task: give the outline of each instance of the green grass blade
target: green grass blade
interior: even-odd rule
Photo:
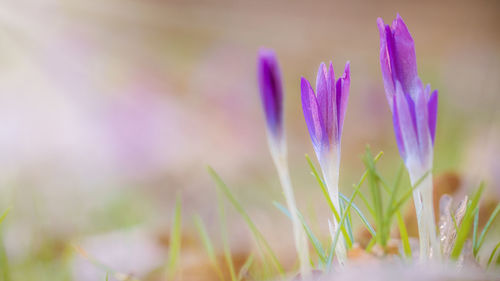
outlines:
[[[202,220],[199,215],[195,215],[193,219],[196,228],[199,234],[204,246],[208,256],[211,263],[216,264],[217,262],[216,256],[212,241],[211,240],[207,233],[206,228]]]
[[[398,210],[396,213],[397,221],[403,248],[404,253],[407,258],[411,258],[412,256],[411,248],[408,235],[406,226],[400,211]]]
[[[264,248],[269,256],[275,268],[280,275],[284,275],[285,272],[283,267],[279,261],[276,255],[270,246],[244,209],[237,199],[233,196],[226,184],[225,184],[217,173],[211,167],[207,167],[208,171],[214,180],[217,186],[222,192],[240,215],[246,223],[253,235],[256,242]]]
[[[0,217],[0,224],[3,222],[11,210],[11,207],[9,207],[9,209],[8,207]]]
[[[384,246],[386,245],[387,239],[385,236],[384,215],[383,207],[382,198],[380,191],[380,186],[375,166],[371,152],[367,146],[363,160],[366,168],[368,177],[368,182],[370,190],[372,196],[373,204],[375,212],[375,223],[377,230],[376,240],[380,244]]]
[[[390,197],[389,201],[388,206],[393,206],[396,200],[400,184],[405,165],[402,163],[401,163],[398,169],[398,171],[396,175],[396,179],[395,179],[393,187],[390,193]],[[388,208],[388,212],[390,209],[392,208]]]
[[[326,256],[325,251],[320,242],[314,234],[311,229],[308,225],[300,211],[297,211],[300,220],[310,242],[313,246],[313,248],[318,256],[318,257],[323,264],[326,264]],[[291,220],[291,216],[288,210],[288,209],[278,202],[274,201],[273,204]]]
[[[11,281],[11,277],[10,266],[8,256],[5,247],[3,234],[3,230],[4,229],[0,228],[1,233],[0,234],[0,269],[2,281]]]
[[[488,269],[489,267],[493,261],[494,258],[496,253],[500,247],[500,242],[496,244],[496,245],[492,251],[488,260],[487,267]]]
[[[335,239],[334,239],[331,244],[329,248],[328,253],[326,264],[326,270],[329,271],[333,262],[333,258],[335,253],[335,249],[336,243]],[[338,230],[335,236],[336,237],[338,237],[337,233],[339,233]],[[338,241],[338,238],[337,239]]]
[[[363,194],[364,193],[360,193],[359,196],[359,197],[363,202],[365,205],[365,206],[372,217],[376,216],[375,215],[375,212],[373,206],[372,207],[368,200]]]
[[[177,269],[179,257],[180,257],[181,245],[182,218],[182,211],[181,213],[182,205],[180,196],[177,196],[172,227],[169,244],[170,249],[169,250],[167,268],[166,267],[167,273],[167,280],[173,280]]]
[[[226,215],[225,210],[224,203],[218,191],[218,202],[219,212],[220,224],[223,246],[224,256],[226,263],[227,267],[228,267],[231,279],[231,281],[237,281],[237,279],[233,261],[230,248],[229,241],[227,234]]]
[[[477,244],[472,244],[475,245],[474,250],[474,255],[475,257],[482,246],[484,242],[486,236],[493,222],[496,218],[500,212],[500,203],[499,203],[494,210],[490,216],[479,237]]]
[[[478,229],[479,213],[479,209],[475,214],[473,224],[473,239],[472,237],[473,253],[473,254],[475,258],[477,254],[477,235]]]
[[[307,153],[305,156],[314,176],[319,184],[323,194],[327,202],[337,221],[340,221],[340,217],[337,211],[336,211],[328,193],[327,189],[322,180],[317,170],[311,160]],[[347,242],[348,248],[352,248],[352,241],[349,236],[343,224],[341,224],[340,228]],[[358,213],[362,219],[364,224],[370,229],[373,234],[376,234],[372,227],[368,227],[369,225],[368,220],[365,218],[357,207],[354,208]],[[359,188],[362,185],[366,178],[368,174],[366,170],[362,175],[356,186]],[[376,162],[380,159],[383,154],[382,150],[374,157],[373,161]],[[369,211],[372,209],[368,202],[360,192],[360,198],[364,199],[366,206]],[[341,195],[339,191],[340,198],[342,198],[342,193]]]
[[[2,273],[3,281],[9,281],[11,280],[10,273],[10,267],[3,239],[3,228],[0,227],[0,272]],[[11,209],[11,207],[8,207],[3,213],[0,217],[0,224],[4,221]]]
[[[345,212],[347,215],[347,217],[345,222],[345,226],[350,239],[350,240],[354,242],[354,236],[352,230],[352,225],[350,212],[348,212],[346,213],[346,207],[343,201],[341,200],[339,200],[341,209],[343,211],[340,213],[344,214]],[[339,193],[340,195],[340,192]]]
[[[194,221],[195,226],[199,234],[202,241],[210,262],[220,280],[224,281],[225,279],[223,274],[218,264],[217,259],[213,245],[213,244],[209,236],[205,226],[200,216],[199,215],[195,215],[193,219]]]
[[[311,169],[314,176],[319,184],[322,191],[322,193],[325,198],[330,209],[334,215],[336,220],[340,222],[340,216],[335,207],[334,206],[333,202],[332,202],[327,189],[317,170],[311,160],[309,156],[306,153],[306,159]],[[352,246],[352,242],[349,237],[347,233],[347,231],[344,225],[340,224],[340,228],[343,234],[348,247],[349,248],[353,247]]]
[[[456,241],[451,253],[450,258],[455,261],[460,255],[465,244],[467,238],[470,231],[471,225],[473,222],[473,218],[478,209],[479,202],[482,194],[484,190],[484,185],[485,184],[481,183],[480,187],[475,193],[470,201],[468,205],[461,224],[458,230],[457,235]]]
[[[360,209],[355,205],[357,204],[352,203],[352,207],[358,215],[360,218],[365,227],[366,227],[372,236],[375,237],[376,233],[372,226],[370,224],[368,220],[363,214]],[[345,202],[349,202],[349,198],[342,194],[340,194],[340,198]],[[359,196],[363,193],[359,193],[358,196]]]
[[[394,215],[396,211],[400,210],[400,209],[407,200],[412,197],[413,190],[414,192],[428,175],[429,177],[430,172],[426,172],[402,197],[396,204],[395,206],[392,206],[391,211],[390,211],[388,216],[392,216]]]
[[[373,247],[376,243],[376,241],[375,237],[374,238],[373,236],[367,245],[365,251],[367,252],[371,252],[371,251]]]
[[[344,224],[345,220],[349,213],[354,200],[359,193],[360,188],[362,183],[358,183],[358,185],[353,185],[354,189],[352,196],[351,196],[341,219],[339,222],[340,225]],[[329,269],[331,265],[331,261],[333,260],[333,256],[335,251],[336,245],[338,241],[340,233],[342,233],[338,230],[337,230],[331,246],[329,255],[327,263],[327,268]]]

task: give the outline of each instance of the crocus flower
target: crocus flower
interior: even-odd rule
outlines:
[[[269,49],[261,48],[259,52],[258,67],[258,75],[261,99],[266,119],[268,133],[270,140],[279,143],[283,142],[283,94],[280,69],[274,52]]]
[[[287,162],[286,142],[284,137],[283,114],[283,93],[281,81],[281,76],[278,63],[275,54],[272,50],[262,48],[259,52],[258,63],[258,77],[260,89],[260,93],[266,119],[270,152],[276,167],[289,211],[293,228],[295,246],[297,251],[300,262],[300,270],[301,276],[309,276],[309,253],[306,235],[299,219]]]
[[[301,93],[303,112],[316,155],[320,164],[330,198],[338,214],[341,214],[338,189],[340,158],[340,145],[343,126],[349,94],[350,82],[350,66],[348,61],[345,67],[344,74],[336,81],[333,66],[331,61],[329,67],[322,63],[319,68],[316,83],[316,95],[308,80],[304,78],[301,79]],[[340,264],[344,264],[346,257],[344,243],[342,237],[338,244],[337,242],[336,254]],[[335,226],[332,233],[339,230],[338,220],[334,217]]]
[[[327,165],[330,162],[334,161],[338,164],[340,160],[340,145],[344,119],[349,95],[350,79],[350,69],[349,62],[346,64],[343,76],[336,81],[331,61],[328,69],[324,63],[319,66],[316,83],[316,95],[308,80],[304,78],[301,79],[301,87],[303,112],[313,145],[315,151],[321,166]]]
[[[414,43],[412,38],[402,18],[398,15],[391,26],[385,25],[381,17],[377,21],[380,32],[381,46],[380,54],[381,60],[381,66],[387,99],[393,113],[394,127],[398,146],[401,155],[407,166],[416,165],[427,166],[432,165],[432,148],[434,141],[437,116],[437,89],[431,93],[430,85],[424,88],[422,83],[418,76]]]
[[[432,201],[432,175],[431,175],[437,114],[437,104],[438,100],[437,91],[431,92],[430,84],[424,87],[418,75],[414,42],[402,18],[398,14],[391,26],[385,24],[380,17],[377,22],[380,33],[380,53],[381,67],[387,99],[392,112],[395,135],[400,154],[409,172],[412,185],[414,185],[424,176],[426,176],[414,192],[414,198],[418,221],[421,251],[420,255],[423,259],[431,254],[429,246],[432,246],[434,255],[439,255],[439,246],[436,239],[435,230],[434,213]]]

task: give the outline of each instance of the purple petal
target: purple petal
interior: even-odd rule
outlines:
[[[258,65],[258,77],[262,104],[266,118],[268,129],[274,136],[281,137],[283,129],[283,95],[280,70],[274,51],[268,49],[262,48],[259,50]]]
[[[337,131],[337,114],[336,99],[335,76],[332,62],[330,60],[327,77],[328,91],[327,107],[328,109],[324,119],[325,121],[326,130],[328,135],[328,142],[329,146],[331,145],[335,145],[334,142],[336,143],[338,138]]]
[[[337,84],[336,98],[337,110],[337,114],[338,126],[337,124],[338,132],[338,137],[337,141],[340,143],[341,136],[343,131],[343,126],[349,97],[350,83],[350,62],[347,62],[345,68],[343,76],[338,79]]]
[[[434,145],[437,119],[438,101],[438,90],[434,90],[430,96],[428,103],[428,107],[429,119],[428,117],[430,135],[431,135],[432,144]]]
[[[393,62],[394,67],[393,70],[402,87],[404,93],[408,93],[414,97],[415,92],[418,87],[417,82],[418,75],[417,70],[416,58],[414,42],[403,20],[398,14],[397,18],[393,21],[391,29],[392,30],[394,47],[392,57],[390,58]]]
[[[313,145],[318,156],[321,154],[321,148],[324,143],[325,134],[324,129],[323,120],[321,115],[320,110],[316,96],[308,80],[302,77],[301,80],[301,95],[303,111],[304,116],[309,132]]]
[[[377,18],[377,24],[379,29],[380,37],[380,61],[382,74],[384,83],[384,87],[386,92],[386,96],[391,109],[392,111],[393,105],[393,98],[395,90],[394,81],[390,59],[391,55],[388,42],[392,42],[392,32],[389,26],[384,24],[383,20],[381,18]]]
[[[325,125],[326,131],[326,135],[327,133],[329,140],[331,134],[332,118],[331,107],[333,100],[331,94],[330,86],[331,82],[329,78],[329,73],[327,68],[325,64],[321,63],[318,70],[316,84],[316,89],[317,99],[320,110],[321,115]]]
[[[392,104],[394,104],[393,111],[392,110],[393,118],[393,123],[394,131],[398,148],[402,159],[406,161],[406,152],[399,122],[398,111],[396,104],[396,97],[394,94]]]
[[[429,129],[428,114],[428,107],[426,95],[424,88],[419,79],[418,81],[418,89],[417,89],[414,102],[415,106],[415,112],[419,114],[414,114],[414,118],[416,121],[416,127],[419,146],[420,150],[419,152],[421,161],[425,161],[430,154],[432,148],[431,141],[431,137]]]
[[[405,157],[405,162],[411,157],[418,157],[419,150],[416,130],[408,101],[403,92],[400,84],[396,82],[396,90],[394,108],[397,113],[394,117],[398,119],[397,120],[401,134],[401,138],[404,145]]]

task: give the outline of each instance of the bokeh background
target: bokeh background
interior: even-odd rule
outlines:
[[[197,247],[197,237],[191,219],[194,214],[201,214],[218,246],[217,199],[215,186],[206,171],[207,164],[213,166],[232,189],[283,259],[294,261],[289,221],[272,205],[272,201],[283,201],[278,180],[268,152],[256,76],[256,55],[260,46],[274,48],[280,61],[286,94],[285,117],[291,171],[300,208],[310,217],[314,227],[327,238],[327,207],[304,159],[304,153],[313,154],[302,114],[299,83],[301,75],[313,81],[320,62],[332,60],[338,75],[348,59],[351,63],[352,75],[351,91],[343,137],[341,177],[341,190],[346,193],[364,170],[360,157],[368,143],[374,152],[385,151],[379,167],[390,179],[400,164],[379,67],[379,36],[375,20],[381,16],[387,24],[400,12],[415,39],[420,77],[440,92],[439,116],[435,152],[435,174],[452,171],[462,176],[464,192],[476,187],[479,180],[486,180],[490,196],[500,198],[500,114],[500,1],[159,1],[107,0],[103,1],[5,0],[0,5],[0,212],[13,207],[2,225],[1,257],[4,280],[104,280],[105,273],[75,251],[77,246],[114,269],[140,277],[165,263],[169,232],[176,195],[182,196],[184,240],[182,267],[188,272],[197,272],[204,259]],[[253,244],[244,224],[232,209],[227,207],[232,251],[246,253]]]

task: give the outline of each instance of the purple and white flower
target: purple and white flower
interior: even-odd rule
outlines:
[[[340,148],[344,119],[348,102],[350,83],[350,65],[347,61],[343,75],[336,80],[332,63],[330,62],[329,67],[322,63],[319,68],[316,83],[316,94],[307,79],[301,78],[301,94],[304,117],[306,122],[316,155],[320,164],[324,179],[328,190],[329,196],[337,213],[341,215],[338,186],[339,179],[340,157]],[[340,236],[340,240],[336,247],[336,254],[340,264],[344,264],[346,257],[346,250],[344,246],[344,239]],[[332,230],[332,239],[339,226],[337,219],[334,216],[334,226]]]
[[[380,62],[386,95],[393,117],[393,122],[396,139],[400,154],[404,161],[410,176],[412,185],[419,184],[414,191],[413,196],[418,220],[420,248],[420,258],[425,259],[431,256],[440,257],[440,247],[436,235],[432,194],[432,175],[433,149],[436,130],[438,95],[437,90],[431,91],[430,84],[425,87],[418,76],[414,41],[399,13],[391,25],[385,25],[381,18],[376,19],[380,34]]]

